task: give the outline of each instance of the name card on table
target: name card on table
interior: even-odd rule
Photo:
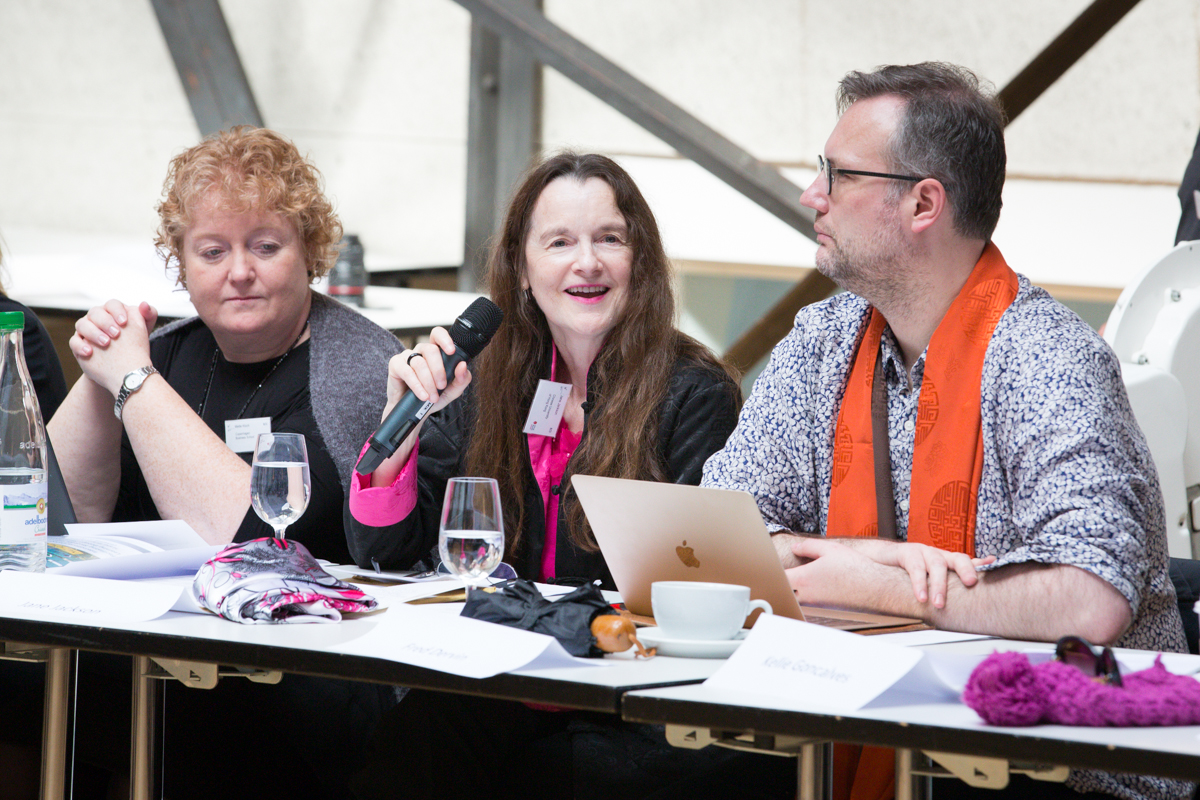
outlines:
[[[763,615],[728,661],[706,681],[706,685],[734,691],[769,695],[779,700],[795,699],[805,704],[844,710],[859,709],[892,689],[910,693],[955,698],[957,694],[920,650],[874,641],[869,637],[776,616]]]
[[[457,615],[462,606],[454,605],[411,607],[392,604],[373,629],[363,636],[337,646],[339,652],[382,658],[471,678],[484,678],[522,668],[545,668],[603,666],[607,663],[600,659],[573,658],[552,637]]]
[[[134,622],[155,619],[170,610],[180,596],[180,585],[123,581],[41,573],[30,573],[7,570],[0,572],[0,616],[100,626],[122,622]]]

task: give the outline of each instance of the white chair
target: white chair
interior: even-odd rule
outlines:
[[[1119,358],[1132,409],[1147,439],[1159,476],[1164,496],[1170,556],[1191,559],[1200,553],[1197,533],[1200,529],[1200,241],[1181,243],[1143,273],[1122,292],[1108,320],[1104,336]]]

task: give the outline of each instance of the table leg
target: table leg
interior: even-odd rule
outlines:
[[[812,742],[801,745],[797,756],[797,800],[827,800],[832,796],[831,775],[831,745],[827,742]]]
[[[161,778],[161,753],[156,746],[157,725],[156,720],[161,701],[162,682],[151,677],[151,658],[144,656],[134,656],[133,661],[132,735],[131,749],[130,786],[132,800],[148,800],[161,794],[155,784],[157,779]]]
[[[917,750],[896,748],[895,790],[895,800],[928,800],[932,795],[932,778],[929,770],[925,765],[924,756]]]
[[[45,683],[42,758],[41,787],[41,800],[62,800],[65,793],[69,692],[70,662],[73,650],[65,648],[52,648],[47,651]]]
[[[895,752],[896,761],[895,778],[895,800],[914,800],[914,785],[913,766],[914,752],[910,749],[897,748]]]

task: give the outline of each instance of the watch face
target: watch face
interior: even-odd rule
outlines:
[[[123,387],[130,392],[136,391],[143,383],[148,375],[145,369],[140,369],[128,374],[123,381]]]

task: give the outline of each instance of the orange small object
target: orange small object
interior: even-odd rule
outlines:
[[[637,656],[649,658],[654,656],[656,652],[654,648],[647,650],[639,640],[636,634],[636,627],[631,619],[625,616],[614,614],[602,614],[593,620],[590,627],[591,632],[596,640],[596,646],[601,650],[607,652],[623,652],[636,645],[637,651]]]

